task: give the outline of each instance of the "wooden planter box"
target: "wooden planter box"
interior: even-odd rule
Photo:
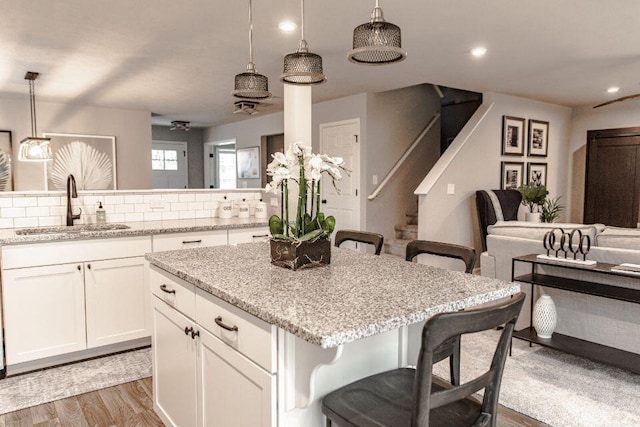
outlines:
[[[297,245],[289,241],[275,240],[270,240],[270,255],[272,264],[294,270],[325,265],[330,264],[331,252],[331,239],[320,239],[313,242],[303,242]]]

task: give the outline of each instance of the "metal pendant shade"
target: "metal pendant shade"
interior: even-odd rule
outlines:
[[[327,79],[323,72],[322,57],[309,51],[309,47],[304,37],[304,0],[301,0],[301,39],[299,43],[297,51],[286,55],[284,59],[284,64],[283,73],[280,78],[282,82],[295,85],[312,85],[324,83]]]
[[[18,160],[23,161],[40,162],[52,160],[52,153],[50,145],[50,138],[43,138],[37,137],[36,109],[35,106],[35,93],[34,82],[40,74],[36,72],[26,72],[25,79],[29,81],[30,95],[31,130],[33,135],[24,139],[20,143],[18,156]]]
[[[383,13],[376,0],[376,5],[372,12],[370,21],[355,28],[353,34],[353,49],[348,52],[348,57],[351,62],[368,65],[382,65],[399,62],[405,59],[407,54],[401,47],[401,31],[399,27],[384,20]]]
[[[247,99],[269,99],[272,95],[268,90],[268,78],[265,76],[256,72],[255,65],[253,61],[252,40],[252,33],[253,29],[252,22],[252,0],[249,0],[249,62],[247,66],[247,71],[236,75],[234,90],[232,93],[235,97]]]

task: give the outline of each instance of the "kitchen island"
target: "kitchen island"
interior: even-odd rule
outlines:
[[[520,290],[517,284],[407,262],[397,257],[368,255],[346,249],[332,248],[332,262],[329,266],[293,271],[269,265],[268,243],[258,243],[228,247],[202,248],[148,254],[153,301],[154,333],[154,407],[166,425],[219,425],[316,426],[324,425],[318,402],[326,393],[358,378],[414,362],[422,322],[437,313],[459,310],[513,295]],[[193,395],[186,395],[185,390],[193,390]]]

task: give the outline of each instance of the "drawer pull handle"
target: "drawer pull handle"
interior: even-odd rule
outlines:
[[[175,294],[176,292],[175,290],[171,289],[168,288],[166,284],[164,284],[160,286],[160,289],[164,292],[170,294]]]
[[[229,326],[222,322],[222,318],[223,317],[219,316],[215,318],[215,323],[222,328],[228,331],[236,332],[238,331],[238,327],[234,325],[235,326]]]
[[[192,329],[191,334],[192,339],[195,339],[195,337],[199,337],[200,335],[199,329],[198,331],[196,331]]]
[[[269,236],[268,234],[264,234],[260,235],[253,235],[252,238],[265,238]]]
[[[189,244],[202,243],[202,239],[197,239],[199,240],[190,240],[182,241],[183,244]]]
[[[191,327],[185,327],[184,331],[185,333],[185,335],[190,335],[188,334],[193,333],[193,328]]]

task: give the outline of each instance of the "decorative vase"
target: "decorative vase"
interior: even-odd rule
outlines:
[[[539,212],[526,212],[525,217],[526,221],[529,222],[540,223],[541,221]]]
[[[550,339],[557,325],[557,315],[555,303],[549,295],[542,294],[536,302],[533,311],[533,326],[536,331],[539,338]]]
[[[330,264],[331,256],[331,243],[330,239],[318,239],[314,241],[308,241],[295,243],[290,241],[270,239],[270,253],[271,263],[277,266],[288,268],[294,270],[325,265]]]

